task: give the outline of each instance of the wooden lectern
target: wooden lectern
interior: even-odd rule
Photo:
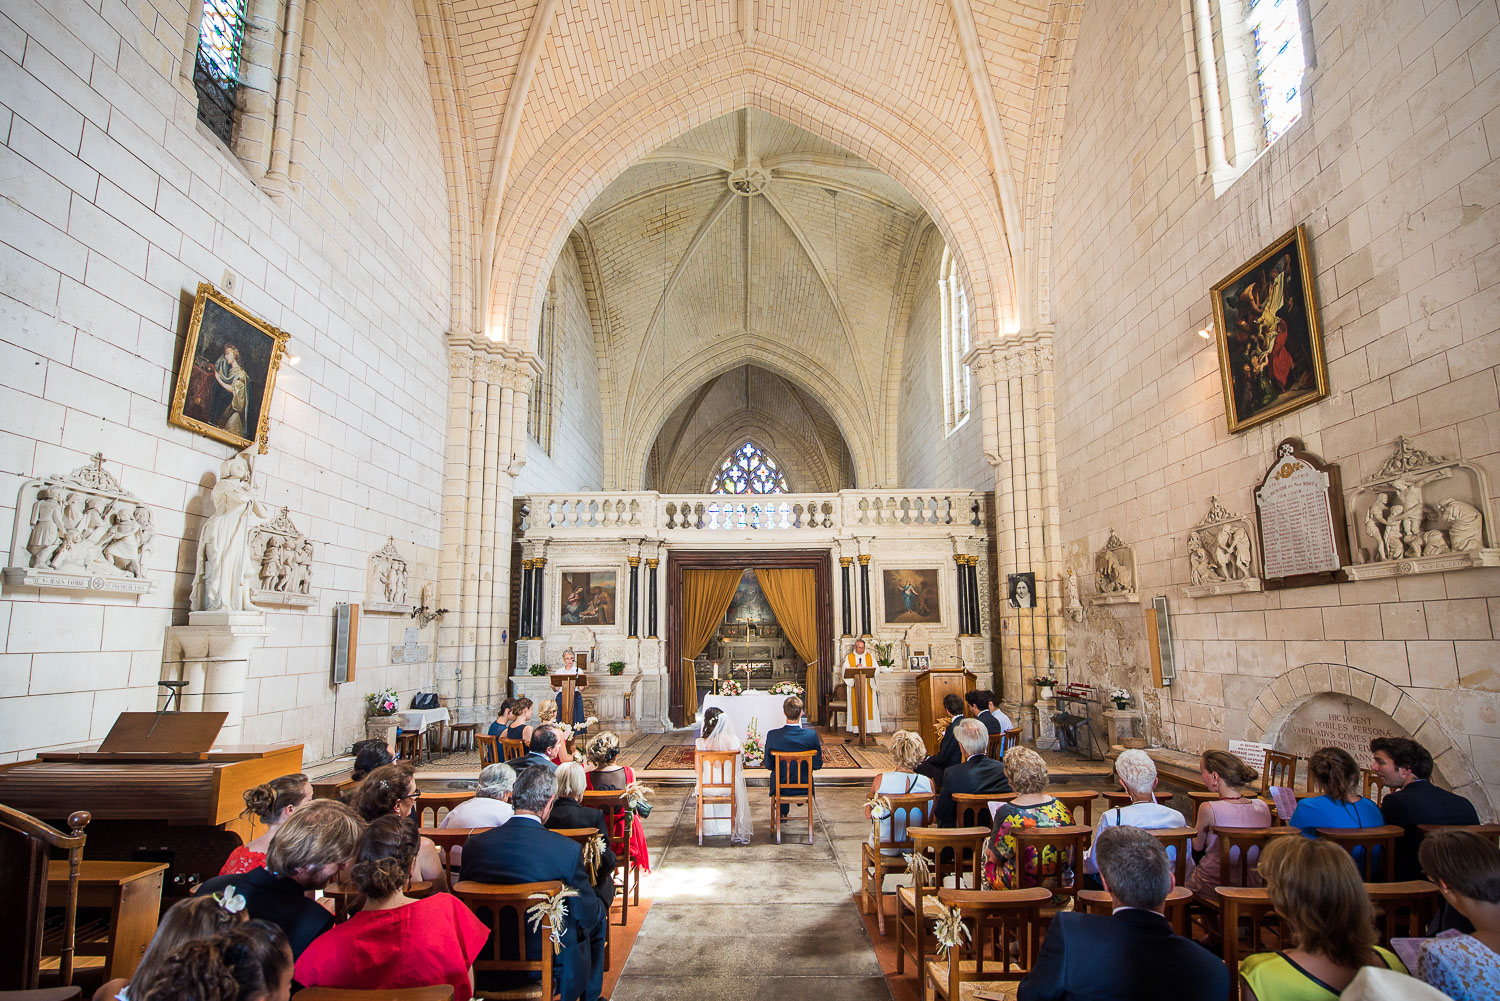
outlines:
[[[579,671],[575,673],[555,673],[550,675],[551,684],[559,690],[559,721],[571,726],[582,721],[573,719],[575,690],[587,687],[587,677]]]
[[[873,667],[845,667],[844,678],[852,680],[852,690],[849,697],[850,711],[855,714],[859,734],[858,745],[862,747],[867,746],[867,719],[869,715],[864,701],[867,690],[873,697],[873,678],[877,669]]]
[[[917,692],[919,730],[929,755],[936,752],[943,735],[935,731],[936,720],[946,715],[942,707],[943,698],[951,692],[962,696],[975,688],[975,675],[966,669],[954,666],[928,669],[918,674],[916,682]]]

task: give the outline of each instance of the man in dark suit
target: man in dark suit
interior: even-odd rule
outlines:
[[[964,718],[956,721],[955,738],[965,758],[962,762],[949,768],[944,772],[933,815],[939,827],[956,827],[957,811],[953,793],[1006,793],[1011,791],[1002,763],[987,757],[988,735],[979,719]],[[987,809],[976,823],[989,826],[989,815]]]
[[[989,735],[999,733],[1003,730],[999,721],[989,710],[991,705],[990,698],[990,693],[982,689],[976,689],[965,694],[965,702],[968,707],[967,714],[979,720],[985,727]]]
[[[557,729],[549,725],[543,725],[535,728],[532,733],[528,753],[508,762],[518,775],[524,770],[531,767],[541,767],[550,773],[555,772],[566,744]]]
[[[1405,834],[1396,842],[1395,879],[1399,881],[1423,879],[1417,854],[1423,835],[1418,825],[1473,825],[1479,822],[1475,806],[1463,797],[1432,784],[1430,779],[1434,766],[1431,754],[1421,745],[1407,738],[1385,737],[1372,740],[1373,768],[1384,785],[1392,790],[1381,799],[1380,808],[1386,824],[1404,827]]]
[[[465,843],[460,878],[494,884],[519,884],[559,880],[580,894],[565,901],[568,914],[561,938],[563,946],[555,955],[555,976],[563,1001],[597,1001],[601,999],[608,912],[594,892],[578,843],[544,828],[556,798],[557,783],[553,771],[538,765],[520,771],[512,791],[513,817],[506,824],[475,835]],[[532,959],[541,956],[540,931],[528,931],[527,952]],[[480,983],[483,989],[499,989],[514,985]]]
[[[1165,849],[1149,832],[1124,825],[1106,829],[1095,843],[1101,878],[1115,905],[1112,916],[1065,912],[1053,918],[1031,972],[1019,984],[1018,1001],[1066,1001],[1083,997],[1103,1001],[1156,1001],[1167,996],[1176,1001],[1221,1001],[1229,994],[1229,973],[1223,961],[1190,939],[1175,934],[1161,910],[1174,882]]]
[[[582,766],[575,762],[566,762],[558,766],[555,774],[558,786],[557,797],[545,825],[549,830],[594,829],[604,840],[604,847],[593,881],[594,891],[606,909],[611,905],[615,894],[613,875],[618,861],[615,852],[609,847],[606,821],[602,810],[582,805],[581,800],[586,787],[586,778]]]
[[[943,773],[949,768],[963,760],[962,753],[954,735],[955,726],[965,715],[965,700],[956,693],[949,692],[943,699],[943,708],[952,718],[949,723],[936,753],[928,757],[917,765],[915,771],[919,774],[927,776],[933,783],[935,788],[941,785]]]
[[[994,691],[984,690],[970,694],[982,696],[983,706],[977,716],[986,726],[991,734],[1015,728],[1015,724],[998,706],[994,699]]]
[[[804,708],[802,700],[793,695],[784,701],[785,726],[771,730],[766,736],[764,768],[772,769],[770,793],[774,797],[782,779],[791,780],[798,776],[783,773],[786,769],[774,767],[775,759],[771,752],[797,752],[814,750],[818,752],[813,760],[812,769],[819,770],[823,764],[820,740],[816,732],[801,725]],[[781,817],[787,817],[788,807],[784,804],[781,809]]]

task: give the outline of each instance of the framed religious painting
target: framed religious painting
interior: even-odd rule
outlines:
[[[937,569],[886,569],[882,571],[883,582],[883,615],[885,624],[938,623],[941,618],[941,606],[939,588],[939,574]]]
[[[614,626],[616,622],[616,572],[612,570],[567,570],[560,574],[560,624],[566,625]]]
[[[1305,228],[1299,224],[1211,289],[1228,430],[1234,434],[1327,397],[1328,379],[1318,318],[1316,292]]]
[[[271,403],[276,376],[290,335],[255,316],[208,283],[199,283],[177,373],[168,422],[242,449],[257,443],[259,453],[267,453]]]

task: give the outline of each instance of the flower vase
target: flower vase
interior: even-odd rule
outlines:
[[[374,716],[366,718],[366,735],[368,739],[383,740],[387,745],[394,746],[396,734],[399,727],[400,719],[397,715],[389,716]]]
[[[1121,711],[1128,710],[1130,703],[1127,701],[1115,700],[1114,704],[1116,709]]]
[[[1054,690],[1052,686],[1038,686],[1038,699],[1050,701],[1054,696]]]
[[[760,767],[764,760],[763,757],[751,757],[747,756],[745,759],[745,766],[751,768],[756,768]]]

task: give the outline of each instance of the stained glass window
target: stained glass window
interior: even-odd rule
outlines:
[[[970,348],[970,330],[967,297],[959,272],[949,250],[945,247],[941,264],[939,283],[941,337],[943,357],[945,429],[950,432],[962,425],[970,414],[972,403],[972,387],[969,367],[962,360]]]
[[[1250,0],[1246,21],[1254,40],[1258,82],[1267,147],[1274,142],[1301,116],[1301,86],[1305,63],[1302,35],[1297,0]]]
[[[231,140],[238,84],[238,71],[245,26],[246,0],[204,0],[200,22],[194,81],[199,97],[198,118],[227,144]]]
[[[775,460],[764,453],[760,447],[748,440],[723,462],[709,492],[716,494],[776,494],[789,492],[789,487]]]

